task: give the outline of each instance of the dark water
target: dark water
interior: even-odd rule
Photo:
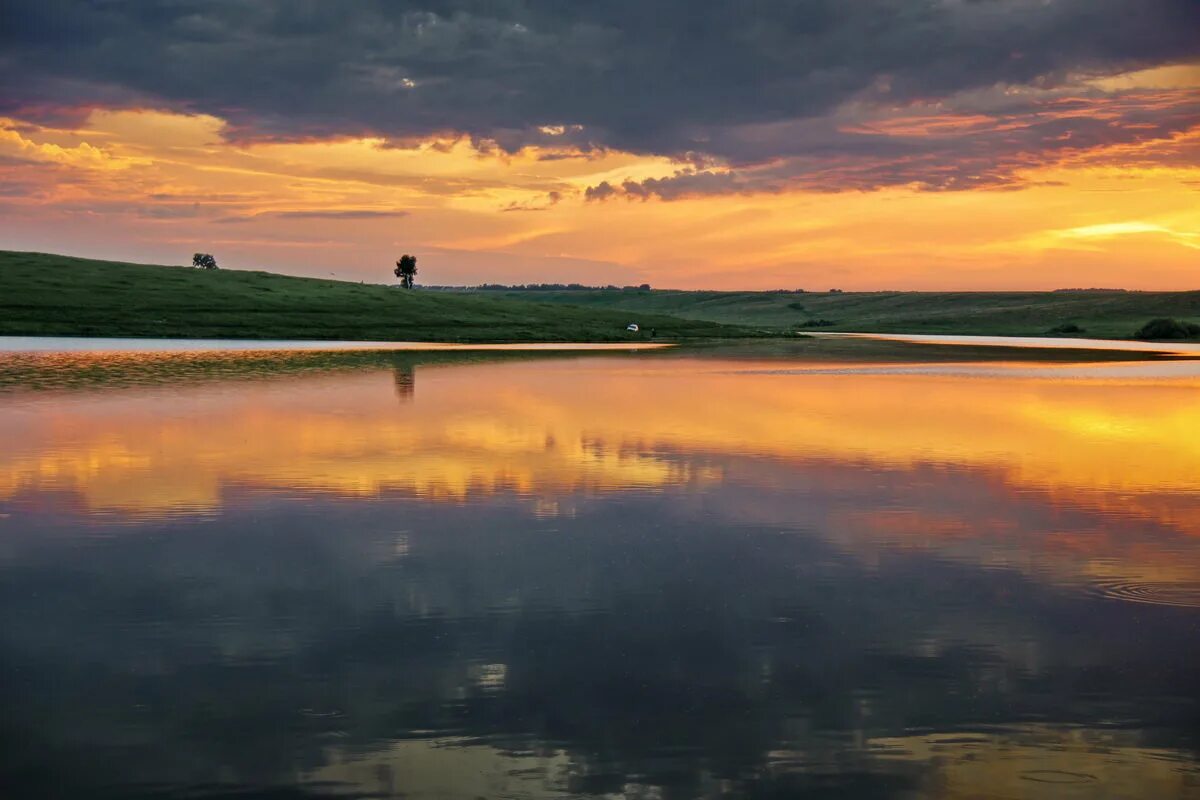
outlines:
[[[0,356],[0,787],[5,798],[93,797],[1166,798],[1200,795],[1200,362],[930,364],[869,351],[843,360],[682,353],[579,357],[326,354]]]

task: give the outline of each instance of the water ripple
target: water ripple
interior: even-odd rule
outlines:
[[[1147,604],[1189,608],[1200,608],[1200,583],[1115,581],[1095,585],[1092,590],[1104,598]]]

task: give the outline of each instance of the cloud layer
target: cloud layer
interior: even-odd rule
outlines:
[[[208,113],[231,122],[227,135],[242,139],[296,139],[373,135],[402,144],[436,134],[459,134],[507,152],[534,144],[585,151],[603,148],[678,158],[690,164],[677,177],[593,190],[593,196],[623,193],[636,197],[788,188],[844,189],[906,184],[939,190],[1011,183],[1014,170],[1039,155],[1171,136],[1197,123],[1197,104],[1096,88],[1086,80],[1199,59],[1200,4],[1190,0],[810,0],[799,2],[698,3],[686,0],[567,3],[556,0],[448,0],[309,3],[222,0],[120,3],[85,0],[10,0],[2,35],[0,114],[39,120],[99,106],[143,106]],[[897,118],[950,117],[950,127],[898,127]],[[1115,118],[1096,116],[1124,104]]]

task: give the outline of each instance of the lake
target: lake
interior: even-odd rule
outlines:
[[[889,342],[810,340],[782,345],[611,353],[194,350],[30,347],[0,356],[0,783],[5,797],[820,798],[1200,798],[1200,361],[1147,354],[995,350]]]

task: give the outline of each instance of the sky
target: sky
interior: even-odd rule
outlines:
[[[6,0],[0,30],[0,247],[166,264],[188,264],[194,251],[211,252],[222,266],[386,283],[400,253],[417,254],[422,284],[559,282],[725,289],[1048,289],[1074,287],[1200,289],[1200,0],[423,0],[419,2],[284,0]]]

